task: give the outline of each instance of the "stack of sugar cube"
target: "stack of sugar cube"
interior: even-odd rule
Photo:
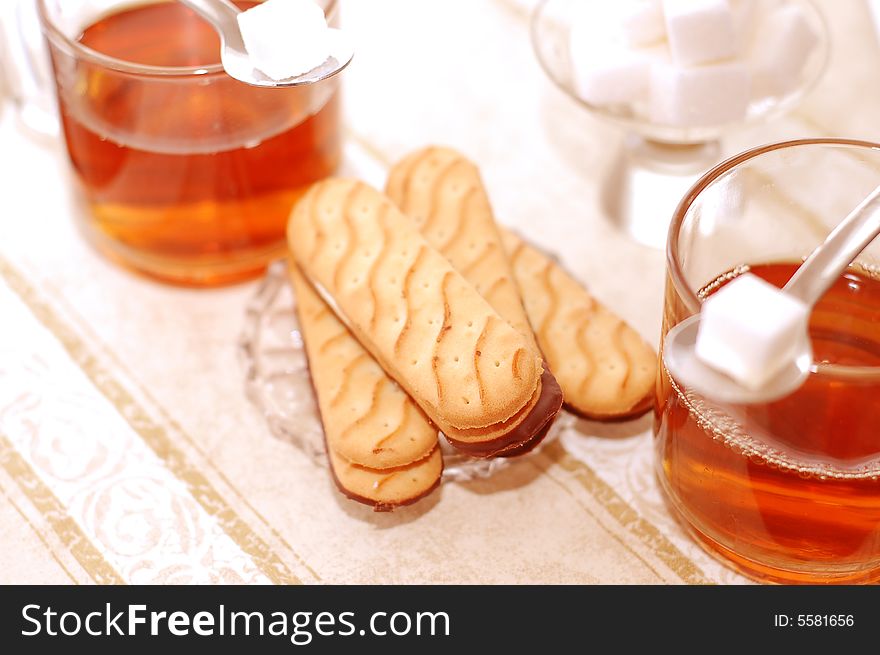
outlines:
[[[571,26],[570,48],[575,90],[584,101],[603,107],[625,108],[634,116],[656,124],[684,128],[715,127],[744,119],[751,102],[783,97],[798,88],[807,63],[819,43],[819,37],[801,3],[781,0],[616,0],[612,2],[585,0]]]

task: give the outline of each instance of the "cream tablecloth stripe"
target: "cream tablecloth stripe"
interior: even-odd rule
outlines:
[[[279,562],[265,561],[262,553],[247,542],[246,530],[208,504],[222,502],[186,464],[162,430],[61,324],[48,306],[41,304],[27,284],[0,259],[0,267],[8,286],[0,289],[4,315],[5,344],[0,349],[0,404],[3,408],[0,438],[0,463],[95,582],[238,582],[297,581]],[[160,453],[161,461],[147,452],[147,445]]]
[[[3,544],[12,554],[5,558],[15,563],[12,568],[4,567],[0,575],[0,584],[47,584],[60,583],[81,584],[92,580],[85,571],[80,569],[79,563],[55,532],[47,530],[38,524],[42,523],[41,516],[15,484],[7,482],[5,470],[0,473],[0,523],[5,529]]]
[[[255,533],[225,501],[212,485],[205,473],[191,461],[182,446],[193,445],[190,439],[164,410],[154,404],[146,390],[131,389],[125,375],[125,366],[101,345],[90,344],[87,338],[78,334],[74,321],[63,314],[64,299],[43,297],[14,266],[0,256],[0,274],[18,298],[56,339],[72,360],[140,438],[165,465],[162,475],[175,477],[185,484],[189,493],[177,510],[185,509],[193,513],[192,501],[197,503],[239,547],[241,557],[248,556],[265,577],[243,578],[225,570],[222,559],[211,557],[202,562],[201,572],[185,570],[181,565],[174,569],[179,581],[269,581],[288,584],[301,582],[265,541]],[[0,439],[6,469],[23,489],[38,488],[37,496],[45,499],[43,514],[50,517],[65,511],[64,504],[55,499],[48,487],[41,487],[38,475],[13,449],[13,443]],[[73,440],[69,430],[80,424],[72,421],[50,437],[55,440],[52,445],[74,450],[84,446]],[[68,541],[84,542],[84,535],[77,533],[75,539],[71,538],[75,525],[63,526],[49,521],[56,532]],[[39,429],[41,421],[53,418],[50,407],[39,406],[39,414],[34,416],[33,424]],[[106,417],[90,417],[78,416],[83,424],[100,427],[107,421]],[[63,384],[49,380],[42,389],[63,389]],[[6,407],[2,415],[3,421],[9,421],[13,407]],[[206,517],[197,512],[190,518],[192,522],[204,521]],[[115,579],[95,578],[97,582],[121,582],[118,574]],[[164,575],[146,580],[152,582],[169,579]],[[317,578],[316,574],[300,562],[311,578]],[[274,539],[290,549],[277,534],[273,533]],[[4,366],[8,365],[8,356],[0,359]],[[135,476],[138,471],[129,471],[126,475]],[[171,528],[182,525],[179,519]],[[93,565],[90,569],[104,575]],[[6,331],[12,326],[7,318]],[[162,531],[167,533],[169,526],[164,525]],[[20,376],[12,379],[20,384]],[[13,305],[7,298],[6,306]],[[186,518],[179,512],[178,519]],[[160,478],[165,485],[169,480]]]

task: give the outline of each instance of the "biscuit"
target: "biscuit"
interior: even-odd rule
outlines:
[[[419,232],[385,195],[356,180],[331,179],[315,184],[294,208],[288,226],[288,240],[291,251],[304,274],[362,344],[418,404],[455,446],[467,445],[469,453],[486,457],[514,444],[528,443],[558,409],[554,409],[553,385],[542,385],[543,362],[528,340],[509,325]]]
[[[526,309],[542,352],[562,388],[566,406],[584,417],[603,420],[631,418],[649,410],[652,406],[657,355],[636,331],[596,300],[554,260],[505,230],[502,235]]]
[[[333,313],[304,278],[292,261],[290,275],[297,302],[297,311],[321,416],[328,449],[354,464],[374,469],[384,469],[403,466],[425,458],[437,444],[438,432],[422,411],[381,368]]]
[[[386,193],[408,217],[414,220],[426,240],[443,255],[475,288],[504,319],[525,336],[537,347],[495,220],[491,206],[477,166],[452,149],[440,147],[429,147],[410,154],[391,169],[386,187]]]
[[[402,467],[380,470],[371,469],[354,464],[328,449],[331,473],[339,490],[350,499],[373,506],[376,511],[390,511],[397,507],[413,503],[428,495],[440,484],[443,467],[443,462],[439,444],[424,458]]]

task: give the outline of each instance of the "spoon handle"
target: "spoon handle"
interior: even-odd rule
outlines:
[[[864,249],[880,234],[880,186],[878,186],[833,230],[822,244],[816,248],[790,279],[782,290],[810,306],[814,305]]]
[[[236,17],[241,11],[233,3],[228,0],[177,0],[182,4],[186,6],[201,16],[213,25],[228,25],[230,20],[236,25]]]

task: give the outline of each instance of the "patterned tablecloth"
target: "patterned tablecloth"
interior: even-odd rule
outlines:
[[[272,436],[261,414],[246,399],[235,345],[255,283],[206,292],[169,288],[128,274],[95,254],[77,234],[72,218],[79,209],[67,192],[67,163],[60,143],[25,135],[8,102],[0,111],[0,541],[0,583],[98,582],[394,583],[398,582],[647,583],[739,582],[743,579],[711,559],[683,534],[663,506],[653,474],[650,417],[611,426],[581,420],[535,458],[511,466],[488,481],[446,485],[429,500],[390,514],[376,514],[336,494],[327,473],[289,443]],[[460,148],[481,164],[498,217],[553,252],[602,299],[656,345],[662,301],[663,254],[634,244],[613,228],[597,207],[599,182],[622,138],[617,130],[586,115],[543,77],[531,52],[527,26],[531,0],[375,0],[344,3],[344,19],[359,41],[358,57],[346,81],[348,168],[379,184],[389,163],[415,147],[436,142]],[[880,140],[880,54],[865,2],[822,0],[834,42],[832,59],[825,78],[796,112],[784,119],[730,135],[725,151],[796,136],[837,135]]]

